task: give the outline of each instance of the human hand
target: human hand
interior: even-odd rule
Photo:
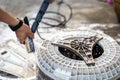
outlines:
[[[19,40],[21,44],[25,44],[25,40],[28,36],[29,37],[33,39],[34,38],[34,34],[31,30],[29,26],[27,26],[24,22],[23,25],[15,32],[17,37]]]

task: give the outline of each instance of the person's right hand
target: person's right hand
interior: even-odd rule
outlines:
[[[21,44],[24,44],[27,37],[29,37],[33,39],[34,38],[34,34],[31,30],[29,26],[27,26],[24,22],[23,25],[16,31],[16,35],[19,40]],[[50,0],[50,3],[52,3],[56,0]]]
[[[16,31],[16,35],[19,40],[21,44],[25,44],[25,41],[27,37],[29,37],[33,39],[34,38],[34,34],[31,30],[29,26],[27,26],[24,22],[23,25]]]

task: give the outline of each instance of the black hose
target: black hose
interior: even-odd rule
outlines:
[[[53,27],[58,27],[62,28],[65,27],[66,23],[68,23],[72,17],[72,7],[68,4],[66,3],[62,0],[57,3],[60,8],[62,5],[63,4],[67,6],[68,7],[70,11],[69,18],[67,20],[66,16],[58,12],[52,11],[46,11],[46,14],[55,14],[61,17],[62,18],[64,19],[62,21],[54,18],[48,17],[43,17],[43,19],[45,19],[57,22],[59,24],[53,24],[46,22],[42,20],[41,23],[42,23],[48,26]],[[38,29],[37,28],[37,33],[39,37],[43,40],[46,40],[42,37],[41,36]],[[30,20],[35,20],[35,18],[31,18]],[[39,26],[39,28],[40,28],[40,27]]]

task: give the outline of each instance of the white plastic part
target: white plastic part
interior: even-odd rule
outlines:
[[[46,41],[43,45],[46,49],[46,50],[41,48],[41,49],[38,50],[38,57],[37,55],[38,61],[38,65],[40,69],[45,75],[50,77],[51,78],[55,80],[115,80],[119,78],[120,78],[120,47],[114,39],[107,35],[103,33],[100,33],[100,34],[95,31],[91,30],[81,30],[75,31],[76,30],[72,31],[66,31],[57,33],[52,36],[55,36],[51,38],[50,41]],[[51,43],[55,43],[60,41],[62,40],[74,38],[78,37],[88,37],[97,35],[98,34],[104,37],[103,38],[103,39],[99,41],[99,43],[98,44],[103,48],[104,52],[100,57],[95,59],[95,66],[87,66],[85,62],[80,60],[74,60],[66,57],[61,54],[57,46],[51,45]],[[41,75],[40,73],[39,75]],[[44,79],[44,76],[43,77]]]
[[[2,77],[4,76],[0,76],[1,77],[0,79],[5,78],[2,80],[6,80],[4,79],[9,80],[35,80],[36,78],[35,79],[36,73],[36,64],[35,53],[28,54],[24,47],[25,46],[20,46],[19,43],[12,40],[9,40],[7,41],[0,46],[0,71],[2,71],[13,75],[19,77],[17,78],[10,78],[6,76]]]

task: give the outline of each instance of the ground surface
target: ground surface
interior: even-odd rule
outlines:
[[[104,2],[100,2],[103,0],[64,0],[65,2],[70,4],[72,6],[73,10],[73,15],[71,20],[67,24],[66,28],[75,29],[88,29],[99,30],[104,32],[112,37],[120,44],[120,25],[118,23],[116,15],[114,11],[114,9],[112,5]],[[21,17],[28,16],[30,18],[36,17],[35,16],[38,10],[42,0],[0,0],[0,7],[4,8],[5,9],[13,14],[17,17]],[[8,28],[6,24],[0,22],[0,43],[4,42],[4,41],[9,39],[13,39],[17,40],[15,36],[14,32],[13,32]],[[61,7],[60,12],[67,16],[69,15],[69,11],[67,7],[66,6],[62,6],[64,7]],[[57,11],[58,7],[56,4],[56,2],[49,7],[49,10]],[[55,29],[54,29],[49,30],[54,32],[55,31],[56,33]],[[50,31],[46,29],[45,31]],[[55,1],[59,1],[61,0],[57,0]],[[42,26],[41,24],[40,26]],[[42,36],[44,36],[43,34]],[[36,38],[37,40],[37,37]]]
[[[118,23],[117,18],[112,5],[104,2],[100,2],[100,0],[85,0],[87,1],[81,0],[63,0],[68,3],[72,6],[73,10],[73,16],[69,23],[67,23],[67,27],[70,28],[74,29],[81,28],[100,30],[101,30],[108,34],[114,38],[119,42],[120,41],[119,39],[120,35],[119,33],[120,27]],[[1,0],[0,2],[0,6],[7,10],[13,14],[18,17],[22,17],[27,16],[30,18],[36,15],[37,12],[41,3],[41,0],[9,0]],[[0,35],[0,42],[1,42],[9,38],[13,38],[14,40],[15,35],[6,27],[2,27],[7,25],[2,23],[1,22]],[[63,5],[61,8],[60,12],[67,16],[68,16],[69,12],[67,7]],[[57,1],[61,1],[60,0],[56,0],[56,2],[50,6],[49,10],[54,10],[54,11],[58,9],[58,6],[56,4]]]

